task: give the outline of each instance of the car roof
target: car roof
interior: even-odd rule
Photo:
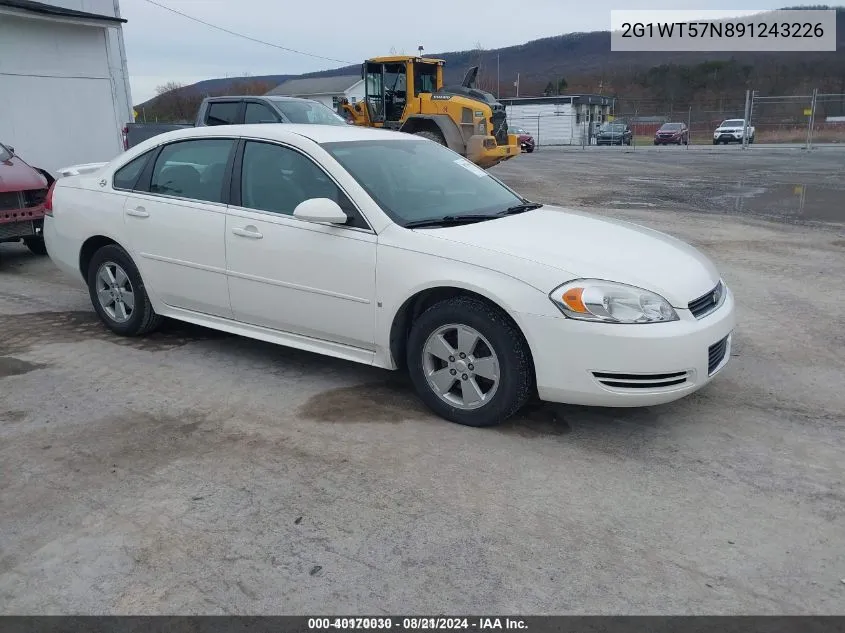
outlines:
[[[260,138],[283,141],[294,135],[307,138],[317,143],[376,140],[395,140],[400,141],[417,140],[421,138],[411,134],[351,125],[295,124],[281,123],[266,123],[262,124],[251,124],[193,127],[169,132],[153,137],[160,142],[165,141],[227,135]]]

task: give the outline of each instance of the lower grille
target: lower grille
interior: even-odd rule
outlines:
[[[611,373],[607,372],[593,372],[593,376],[597,379],[599,383],[607,387],[625,389],[647,390],[652,389],[662,389],[683,384],[688,381],[688,371],[666,373],[644,374]]]
[[[21,196],[21,192],[4,192],[0,193],[0,211],[24,208],[25,204]]]
[[[729,336],[708,347],[708,374],[712,374],[717,369],[724,359],[726,352]]]
[[[22,222],[0,223],[0,240],[4,239],[24,237],[34,235],[36,234],[34,223],[31,221]]]

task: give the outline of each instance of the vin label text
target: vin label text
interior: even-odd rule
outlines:
[[[730,11],[699,10],[613,10],[611,14],[611,50],[615,52],[652,51],[802,52],[836,51],[836,10],[781,10],[757,12],[739,11],[738,17],[726,17]]]

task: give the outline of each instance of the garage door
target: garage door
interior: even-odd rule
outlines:
[[[507,118],[510,125],[518,126],[523,128],[534,136],[539,145],[567,145],[580,140],[575,130],[577,126],[570,104],[525,104],[506,106]]]
[[[116,121],[110,80],[102,78],[45,77],[19,75],[0,75],[0,140],[14,146],[26,161],[50,171],[72,164],[110,160],[123,150],[119,132],[124,122]]]

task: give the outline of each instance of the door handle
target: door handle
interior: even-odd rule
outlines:
[[[133,209],[128,209],[125,214],[136,217],[145,218],[149,217],[149,213],[145,209],[143,206],[138,206]]]
[[[262,234],[253,226],[249,226],[244,228],[236,228],[232,229],[233,234],[243,237],[254,239],[259,239],[263,238],[263,234]]]

